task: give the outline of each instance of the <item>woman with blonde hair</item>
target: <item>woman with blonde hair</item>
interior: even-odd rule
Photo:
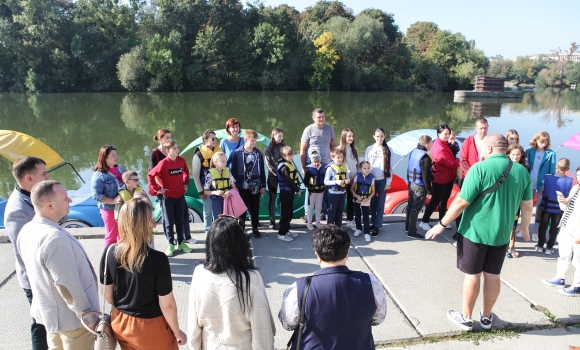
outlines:
[[[111,324],[114,335],[122,349],[157,350],[178,350],[178,345],[185,344],[187,339],[185,333],[179,329],[176,303],[173,295],[170,265],[166,255],[149,247],[151,240],[151,228],[156,226],[151,214],[153,210],[148,200],[135,198],[126,202],[120,210],[118,223],[120,238],[119,243],[106,248],[100,263],[100,281],[104,284],[104,270],[107,263],[105,294],[106,300],[113,305]]]

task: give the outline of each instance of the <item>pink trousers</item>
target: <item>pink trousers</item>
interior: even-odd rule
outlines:
[[[114,210],[110,210],[100,209],[100,214],[104,222],[105,228],[105,232],[104,245],[105,247],[111,244],[119,242],[118,224],[114,217]]]

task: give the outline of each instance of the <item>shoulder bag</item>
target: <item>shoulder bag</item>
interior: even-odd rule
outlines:
[[[305,326],[304,320],[305,314],[305,310],[307,294],[311,284],[312,276],[308,276],[306,279],[306,283],[304,289],[302,298],[302,302],[299,319],[299,326],[295,329],[293,334],[287,345],[287,350],[289,350],[296,337],[296,344],[297,342],[296,350],[300,350],[302,345],[302,338],[303,330]]]
[[[106,291],[108,256],[111,250],[116,245],[112,244],[107,250],[105,257],[104,277],[103,300],[102,311],[100,312],[93,311],[84,313],[81,321],[83,325],[89,332],[93,334],[95,341],[94,350],[116,350],[117,342],[113,335],[113,332],[111,326],[111,316],[105,313],[106,299]],[[85,322],[85,319],[89,319],[92,317],[86,317],[97,314],[99,318],[99,320],[94,330]]]
[[[504,172],[494,185],[479,194],[476,198],[478,198],[493,192],[503,184],[507,179],[513,165],[513,163],[510,159],[508,162],[508,166],[506,168]]]

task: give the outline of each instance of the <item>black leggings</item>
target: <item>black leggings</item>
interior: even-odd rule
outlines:
[[[278,185],[278,180],[276,176],[270,175],[269,175],[267,180],[267,184],[269,193],[269,206],[270,220],[270,224],[274,224],[275,222],[275,215],[276,201]]]
[[[428,223],[433,212],[438,206],[439,212],[439,219],[441,220],[445,215],[447,208],[447,203],[452,191],[453,185],[453,181],[448,183],[444,184],[433,183],[432,194],[431,200],[426,207],[423,215],[422,222]]]
[[[543,247],[546,240],[546,232],[548,228],[548,225],[550,225],[549,234],[549,238],[547,242],[547,248],[553,248],[558,234],[559,230],[558,226],[562,217],[562,213],[555,214],[544,211],[541,211],[539,228],[538,231],[538,246]]]

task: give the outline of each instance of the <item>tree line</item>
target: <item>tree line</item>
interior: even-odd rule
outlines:
[[[533,84],[538,87],[559,87],[580,83],[580,62],[574,63],[572,60],[573,54],[579,51],[580,45],[573,42],[568,50],[557,49],[552,52],[560,59],[554,59],[546,57],[517,57],[514,61],[501,58],[495,59],[490,63],[487,73],[488,75],[498,77],[504,77],[508,80],[514,80],[526,84]]]
[[[393,14],[377,9],[367,9],[357,14],[338,1],[320,1],[301,12],[290,6],[265,7],[260,1],[244,5],[238,0],[127,0],[0,0],[0,92],[193,91],[274,90],[397,91],[438,91],[471,88],[476,75],[485,73],[490,62],[471,40],[458,33],[441,30],[432,22],[416,22],[404,34],[396,24]]]

